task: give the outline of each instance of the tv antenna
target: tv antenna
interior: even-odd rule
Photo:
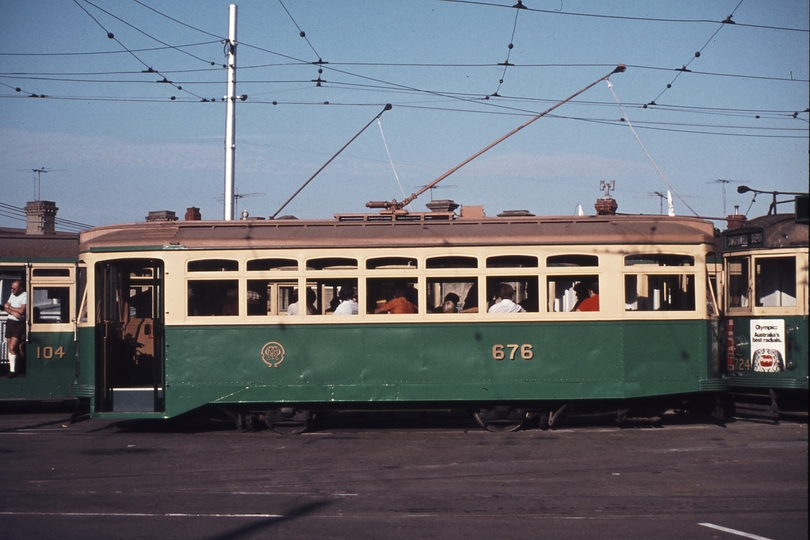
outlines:
[[[667,194],[657,191],[654,192],[649,195],[659,196],[660,208],[660,214],[663,215],[663,200],[667,198]]]
[[[718,183],[722,184],[723,211],[722,215],[725,216],[727,215],[726,210],[726,186],[730,183],[735,183],[740,184],[743,182],[725,179],[718,179],[711,182],[712,183]]]
[[[238,203],[239,199],[249,197],[259,196],[263,196],[267,193],[262,192],[246,193],[239,193],[237,188],[234,189],[233,200],[234,214],[237,214],[238,207]],[[216,200],[220,201],[224,201],[224,196],[222,197],[217,197]]]
[[[37,201],[41,200],[41,174],[45,173],[58,171],[62,171],[62,169],[49,169],[43,166],[43,167],[31,169],[17,169],[23,171],[31,171],[35,174],[36,184],[36,199]]]

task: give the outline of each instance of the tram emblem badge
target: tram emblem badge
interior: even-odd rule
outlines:
[[[263,361],[267,366],[269,368],[278,368],[280,364],[284,361],[285,355],[285,351],[282,345],[277,342],[271,341],[264,345],[261,351],[261,356]]]

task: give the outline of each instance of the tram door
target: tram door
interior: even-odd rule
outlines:
[[[163,412],[165,407],[164,383],[163,264],[161,260],[147,259],[98,262],[96,269],[96,401],[96,409],[101,412]]]

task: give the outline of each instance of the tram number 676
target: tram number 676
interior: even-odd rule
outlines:
[[[520,352],[520,357],[525,360],[531,360],[534,356],[533,349],[531,344],[495,344],[492,348],[492,356],[495,360],[500,361],[508,357],[509,360],[515,360],[519,350]]]

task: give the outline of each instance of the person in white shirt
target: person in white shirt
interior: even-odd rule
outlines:
[[[496,301],[488,310],[489,313],[518,313],[525,312],[525,309],[521,306],[513,301],[514,293],[514,288],[510,285],[506,283],[500,283],[496,289]]]
[[[338,295],[341,301],[340,305],[335,310],[333,315],[354,315],[358,314],[358,305],[353,285],[345,284],[347,285],[342,286]]]
[[[9,378],[16,377],[16,360],[18,356],[24,357],[22,345],[25,338],[25,314],[27,306],[27,294],[24,289],[24,287],[20,281],[14,281],[11,285],[11,294],[8,300],[3,306],[3,310],[9,314],[6,323],[5,336],[8,342]]]

